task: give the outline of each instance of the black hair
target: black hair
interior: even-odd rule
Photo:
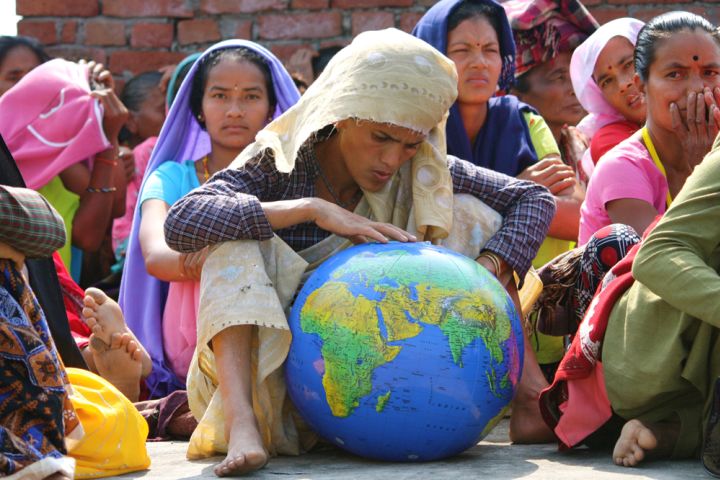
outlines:
[[[502,27],[498,9],[494,8],[490,5],[485,3],[479,3],[469,0],[465,0],[448,16],[447,23],[447,34],[454,30],[461,23],[466,20],[481,17],[486,19],[490,23],[500,40],[502,32]]]
[[[125,85],[120,95],[120,99],[127,109],[134,112],[138,112],[141,108],[151,90],[158,86],[162,77],[162,73],[158,71],[152,71],[139,74],[131,78]],[[119,134],[118,140],[122,143],[128,142],[132,136],[131,132],[124,126],[123,126]]]
[[[0,65],[2,65],[8,53],[13,49],[17,47],[25,47],[30,49],[36,56],[40,64],[47,61],[51,58],[45,51],[39,41],[32,37],[20,36],[0,36]]]
[[[158,86],[163,74],[158,71],[152,71],[139,74],[131,78],[125,85],[120,96],[121,101],[130,111],[139,111],[144,102],[152,89]]]
[[[513,90],[515,90],[522,94],[529,92],[530,88],[529,76],[527,75],[532,69],[515,78],[515,82],[513,86]]]
[[[650,67],[655,60],[655,56],[657,49],[662,42],[673,34],[685,30],[698,30],[708,33],[720,46],[720,33],[717,28],[704,18],[696,14],[684,11],[675,11],[660,15],[652,19],[640,30],[635,47],[634,58],[635,71],[644,83],[648,80]]]
[[[192,113],[197,119],[202,113],[202,101],[205,89],[207,85],[207,79],[211,70],[223,60],[230,59],[239,62],[247,62],[256,66],[262,73],[265,79],[270,110],[269,108],[270,113],[274,112],[277,102],[270,67],[266,61],[261,55],[250,49],[245,47],[230,48],[215,50],[208,55],[201,59],[193,80],[189,101]],[[204,128],[204,122],[200,121],[201,126]]]
[[[318,78],[319,76],[326,67],[330,61],[343,47],[339,46],[328,46],[330,47],[325,47],[318,50],[318,55],[312,58],[311,62],[314,78]]]

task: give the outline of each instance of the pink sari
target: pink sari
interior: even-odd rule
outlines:
[[[163,343],[166,359],[174,373],[181,379],[185,381],[197,341],[197,318],[199,306],[200,288],[200,282],[185,281],[187,282],[170,282],[162,321]]]

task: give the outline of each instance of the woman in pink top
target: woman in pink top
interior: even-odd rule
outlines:
[[[622,141],[629,137],[645,123],[646,113],[643,95],[639,93],[634,81],[634,49],[638,34],[644,23],[639,20],[625,17],[613,20],[601,26],[573,52],[570,64],[570,75],[575,93],[580,103],[588,113],[578,124],[577,128],[590,139],[590,147],[583,155],[582,166],[589,177],[601,156]]]
[[[627,224],[641,234],[658,214],[662,214],[683,185],[687,177],[710,149],[720,126],[720,110],[717,105],[720,100],[720,39],[716,34],[698,28],[681,30],[666,38],[656,39],[639,34],[634,56],[636,74],[634,80],[639,90],[645,97],[647,108],[647,118],[645,126],[606,154],[593,172],[581,210],[579,244],[584,245],[593,233],[602,227],[614,223]]]

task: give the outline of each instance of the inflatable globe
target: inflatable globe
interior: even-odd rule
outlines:
[[[285,370],[289,396],[306,422],[326,440],[357,455],[387,461],[428,461],[455,455],[476,444],[498,423],[511,400],[520,378],[523,359],[523,336],[519,317],[505,290],[490,273],[473,260],[443,248],[424,243],[366,244],[349,248],[328,259],[309,278],[298,295],[289,318],[293,338]]]

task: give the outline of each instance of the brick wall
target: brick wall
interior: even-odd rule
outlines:
[[[34,36],[48,46],[53,55],[72,59],[91,58],[108,65],[117,77],[127,79],[133,74],[176,62],[189,53],[201,50],[220,39],[241,38],[257,41],[269,47],[282,59],[286,59],[297,49],[306,46],[315,48],[347,44],[353,36],[363,31],[394,26],[409,31],[424,12],[436,0],[17,0],[17,14],[24,16],[18,25],[18,34]],[[662,12],[678,9],[686,9],[705,16],[716,24],[720,19],[720,0],[583,0],[600,23],[623,16],[631,16],[646,20]]]

